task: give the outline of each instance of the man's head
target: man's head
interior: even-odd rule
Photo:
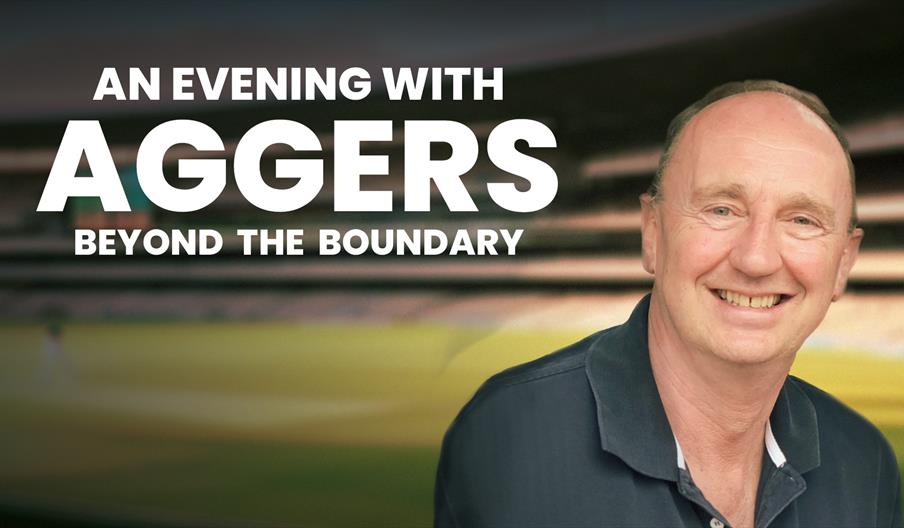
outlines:
[[[821,321],[831,302],[842,294],[863,234],[855,225],[853,169],[844,138],[822,103],[814,96],[774,81],[750,81],[721,86],[677,116],[671,125],[660,168],[649,193],[642,196],[644,267],[656,276],[651,310],[658,317],[669,337],[690,348],[738,363],[760,363],[779,357],[790,358]]]
[[[839,125],[834,119],[825,105],[816,95],[774,80],[748,80],[737,82],[729,82],[712,89],[702,98],[694,102],[675,117],[669,125],[663,150],[658,167],[647,193],[654,198],[658,196],[663,174],[671,158],[676,140],[689,122],[706,107],[722,99],[736,95],[753,92],[767,92],[783,94],[797,101],[809,109],[828,126],[842,147],[850,175],[852,213],[848,226],[850,231],[857,227],[855,171],[850,155],[848,142]]]

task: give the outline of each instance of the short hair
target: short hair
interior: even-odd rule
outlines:
[[[704,109],[718,101],[734,95],[751,92],[770,92],[785,95],[801,103],[818,116],[830,129],[842,147],[849,168],[852,200],[851,218],[847,230],[852,231],[858,224],[857,216],[855,184],[855,172],[849,149],[849,144],[840,127],[822,101],[814,94],[774,80],[746,80],[725,83],[711,90],[702,98],[693,103],[682,111],[670,122],[657,170],[646,193],[655,199],[659,197],[661,184],[664,172],[671,158],[674,146],[681,133],[689,122]]]

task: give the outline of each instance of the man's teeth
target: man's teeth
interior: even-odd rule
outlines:
[[[726,290],[717,290],[720,297],[732,304],[745,307],[762,308],[770,308],[779,302],[781,295],[770,295],[755,297],[749,297],[741,294]]]

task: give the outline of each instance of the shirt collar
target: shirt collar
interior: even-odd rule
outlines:
[[[591,346],[585,367],[589,382],[595,398],[600,438],[602,449],[619,457],[634,470],[654,478],[676,481],[678,477],[676,463],[679,451],[667,418],[653,377],[648,350],[648,316],[650,297],[649,293],[638,303],[627,322],[601,333]],[[809,398],[790,377],[783,385],[770,418],[770,427],[779,451],[798,472],[803,473],[819,466],[818,426],[815,409]]]
[[[766,452],[769,458],[775,467],[780,468],[784,466],[787,460],[783,452],[778,444],[773,432],[771,425],[771,418],[766,424],[764,439]],[[686,461],[684,457],[683,452],[677,437],[674,438],[677,454],[676,459],[677,467],[682,470],[687,470]]]

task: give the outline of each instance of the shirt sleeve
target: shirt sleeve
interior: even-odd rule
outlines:
[[[901,470],[896,460],[895,454],[886,440],[880,444],[880,458],[881,462],[880,471],[880,496],[878,502],[878,526],[887,526],[891,528],[904,528],[902,520]]]
[[[448,498],[442,469],[443,459],[441,458],[437,472],[436,482],[434,492],[434,528],[457,528],[457,524]]]
[[[902,522],[902,510],[904,510],[904,505],[902,505],[901,486],[900,472],[897,481],[897,488],[895,506],[892,513],[892,520],[891,524],[892,528],[904,528],[904,522]]]

